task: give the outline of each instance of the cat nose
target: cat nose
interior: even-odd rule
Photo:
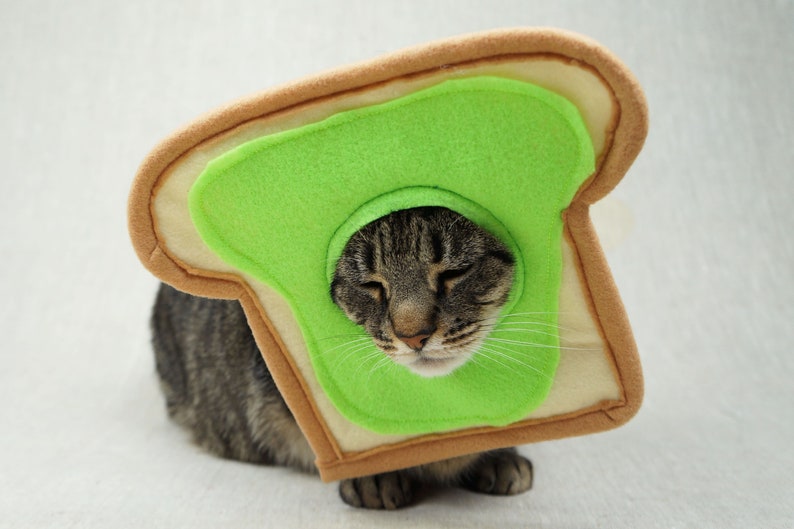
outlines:
[[[418,351],[422,349],[434,330],[428,329],[429,330],[424,330],[412,336],[407,336],[397,335],[398,339],[407,345],[413,350]]]

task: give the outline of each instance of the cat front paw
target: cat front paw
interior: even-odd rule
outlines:
[[[484,454],[466,473],[461,483],[464,488],[477,492],[498,495],[512,495],[524,492],[532,487],[533,475],[533,469],[530,461],[511,450],[500,450]]]
[[[344,502],[352,506],[361,508],[394,510],[410,504],[413,498],[414,483],[405,473],[397,471],[351,479],[342,480],[339,485],[339,493]]]

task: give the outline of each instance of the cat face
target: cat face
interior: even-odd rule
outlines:
[[[331,288],[332,299],[352,321],[364,327],[378,347],[395,362],[405,366],[420,375],[430,377],[448,374],[471,358],[484,339],[509,295],[514,273],[514,257],[502,242],[464,217],[446,208],[425,207],[398,211],[374,221],[357,232],[348,242],[338,262]]]

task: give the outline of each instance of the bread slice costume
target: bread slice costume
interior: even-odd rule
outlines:
[[[556,30],[517,29],[482,33],[436,42],[316,76],[237,101],[199,119],[161,143],[144,161],[133,184],[129,205],[129,226],[134,246],[143,264],[161,280],[194,295],[240,300],[262,354],[280,390],[316,454],[321,477],[326,481],[382,472],[484,450],[607,430],[628,421],[639,409],[643,388],[641,370],[630,327],[588,215],[589,206],[612,190],[640,151],[648,127],[644,94],[629,71],[603,47],[580,36]],[[392,211],[419,206],[443,206],[455,210],[500,238],[517,255],[516,277],[507,306],[492,333],[489,350],[446,377],[422,378],[397,365],[382,368],[373,343],[351,348],[349,336],[363,333],[330,300],[329,287],[335,264],[349,236],[368,223]]]

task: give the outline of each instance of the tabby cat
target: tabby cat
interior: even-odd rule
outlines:
[[[451,373],[474,354],[508,296],[513,278],[514,258],[503,243],[461,215],[441,207],[425,207],[398,211],[372,222],[351,236],[336,267],[330,296],[349,318],[363,327],[383,354],[421,376],[441,376]],[[194,297],[162,284],[152,314],[153,343],[157,368],[170,416],[191,432],[199,445],[220,456],[255,463],[283,465],[315,473],[313,453],[277,389],[255,343],[239,302]],[[421,483],[453,485],[491,494],[516,494],[532,487],[532,464],[510,448],[449,459],[393,472],[341,481],[338,489],[344,502],[357,507],[395,509],[409,504]]]

